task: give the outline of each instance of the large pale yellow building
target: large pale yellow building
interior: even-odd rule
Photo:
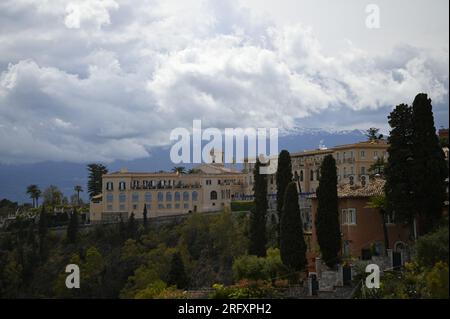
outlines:
[[[144,206],[147,206],[148,218],[187,214],[191,212],[211,212],[220,211],[229,206],[232,200],[246,198],[251,199],[253,192],[253,173],[254,163],[245,162],[242,171],[217,163],[199,165],[195,174],[161,173],[138,173],[125,170],[104,175],[102,194],[91,199],[90,216],[91,222],[99,222],[118,221],[121,215],[124,220],[133,213],[137,219],[143,218]],[[319,169],[324,157],[331,154],[336,159],[338,184],[347,184],[364,185],[369,179],[369,167],[380,158],[388,159],[387,149],[388,145],[385,140],[376,140],[313,150],[291,153],[293,175],[303,193],[314,193],[319,185]],[[276,206],[273,195],[276,194],[276,175],[268,175],[269,210],[273,210]],[[309,220],[306,215],[303,220]]]
[[[122,217],[125,221],[133,212],[137,219],[143,218],[144,206],[147,206],[148,218],[187,214],[193,212],[209,212],[220,211],[229,206],[233,198],[242,196],[244,192],[244,184],[245,174],[235,169],[226,167],[222,164],[201,164],[196,170],[194,174],[165,173],[138,173],[125,170],[103,175],[103,186],[102,194],[95,197],[91,200],[90,219],[92,223],[101,222],[117,221]]]
[[[319,184],[319,171],[323,158],[327,155],[331,155],[335,158],[337,168],[338,184],[347,184],[364,185],[369,179],[369,168],[373,164],[380,158],[388,159],[388,155],[387,150],[389,146],[385,140],[375,140],[337,146],[330,148],[321,148],[317,149],[291,153],[292,169],[292,174],[299,184],[302,192],[309,193],[315,192]],[[246,180],[248,183],[248,191],[252,190],[253,180],[253,173],[254,163],[245,162],[244,165],[244,170],[247,174]],[[269,176],[268,183],[268,193],[276,193],[276,176],[274,174]],[[271,159],[276,161],[276,158]]]

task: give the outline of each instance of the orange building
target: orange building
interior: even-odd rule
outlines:
[[[383,223],[383,219],[379,209],[369,208],[368,203],[371,198],[383,194],[384,180],[378,178],[370,181],[366,186],[345,184],[338,186],[338,204],[342,243],[342,247],[341,254],[344,259],[356,258],[361,259],[366,259],[373,255],[383,255],[385,251]],[[389,248],[394,252],[403,253],[406,249],[411,236],[410,227],[404,224],[395,222],[395,216],[388,216],[386,224],[389,242]],[[317,240],[315,223],[318,203],[316,196],[312,197],[312,209],[313,229],[311,233],[311,251],[309,254],[311,264],[314,264],[315,257],[319,255],[319,246]]]

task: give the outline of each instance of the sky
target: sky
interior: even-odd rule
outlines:
[[[82,163],[94,161],[134,160],[148,157],[154,147],[170,144],[170,130],[179,127],[191,128],[193,119],[201,119],[204,128],[276,127],[287,132],[301,128],[320,128],[332,130],[364,129],[373,126],[389,132],[386,117],[396,104],[412,102],[418,92],[428,93],[433,102],[436,126],[448,127],[449,95],[449,2],[445,0],[343,0],[337,1],[315,0],[180,0],[1,0],[0,5],[0,164],[36,163],[49,160]],[[367,4],[376,4],[379,9],[379,28],[367,28]]]

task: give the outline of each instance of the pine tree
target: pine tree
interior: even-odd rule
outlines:
[[[89,172],[88,179],[88,193],[90,197],[91,198],[97,195],[102,193],[102,177],[103,175],[108,173],[107,167],[102,164],[97,164],[93,163],[93,164],[86,165]]]
[[[266,232],[266,218],[268,206],[267,197],[267,175],[259,173],[261,163],[258,158],[254,170],[254,200],[255,204],[253,209],[251,210],[249,235],[250,239],[249,244],[249,254],[264,257],[266,254],[266,245],[267,241]]]
[[[448,176],[448,171],[444,154],[439,141],[434,123],[431,100],[427,95],[422,93],[417,95],[413,103],[412,110],[412,124],[413,130],[412,141],[413,157],[412,168],[413,172],[412,176],[414,200],[414,206],[418,214],[421,226],[423,226],[421,233],[431,231],[441,217],[445,196],[446,185],[445,181]]]
[[[74,244],[77,242],[79,229],[78,214],[76,210],[74,210],[71,215],[68,226],[67,231],[67,239],[69,243]]]
[[[291,159],[290,154],[287,150],[282,150],[279,155],[278,160],[278,165],[276,175],[276,180],[277,192],[276,196],[277,204],[278,220],[281,221],[282,211],[284,198],[286,189],[289,183],[293,180]],[[278,226],[278,237],[279,239],[280,227],[280,223]]]
[[[145,230],[147,231],[148,229],[148,218],[147,205],[144,205],[143,216],[143,225]]]
[[[412,120],[412,110],[407,104],[400,104],[391,112],[388,118],[391,129],[388,139],[389,145],[388,151],[389,155],[389,159],[385,169],[385,174],[386,182],[385,186],[386,202],[386,210],[390,213],[395,212],[395,216],[398,221],[411,224],[415,216],[415,211],[413,203],[413,183],[412,178],[413,174],[412,165],[413,160],[412,137],[413,133]]]
[[[187,287],[188,285],[188,279],[185,270],[183,261],[179,252],[176,252],[172,257],[171,264],[168,276],[168,280],[167,281],[169,285],[174,285],[179,289],[183,289]]]
[[[299,207],[297,186],[295,182],[291,182],[286,189],[283,208],[283,212],[281,216],[280,237],[280,251],[283,264],[298,271],[305,269],[307,264],[306,255],[306,246],[303,233],[303,225]]]
[[[326,155],[321,165],[320,172],[319,186],[316,193],[318,202],[317,214],[316,221],[317,237],[323,261],[331,268],[335,266],[338,261],[338,257],[341,247],[341,240],[339,219],[338,206],[337,181],[337,175],[336,162],[332,155]]]

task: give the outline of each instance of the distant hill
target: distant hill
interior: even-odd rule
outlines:
[[[69,197],[74,193],[72,188],[76,185],[81,185],[86,190],[87,178],[86,164],[81,164],[62,162],[43,162],[34,164],[8,165],[0,164],[0,200],[4,198],[21,203],[30,201],[25,192],[27,186],[31,184],[38,184],[42,190],[46,187],[51,184],[58,186],[65,196]],[[331,131],[319,129],[295,129],[279,137],[279,150],[286,149],[292,152],[318,148],[320,144],[330,147],[337,145],[357,142],[365,139],[364,132],[359,130],[343,131]],[[115,161],[107,165],[110,171],[114,171],[124,167],[128,168],[131,171],[150,171],[169,170],[174,166],[169,159],[170,147],[160,147],[152,150],[150,157],[131,161]],[[81,197],[87,199],[86,191]],[[192,165],[184,165],[187,167],[192,167]]]

